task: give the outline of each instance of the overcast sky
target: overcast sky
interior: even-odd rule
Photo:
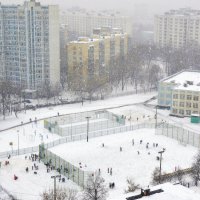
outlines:
[[[143,13],[140,11],[144,10],[144,14],[147,15],[152,15],[156,13],[160,13],[169,9],[183,7],[189,7],[197,9],[200,9],[200,0],[41,0],[39,1],[43,4],[59,4],[60,8],[64,9],[69,8],[73,6],[77,6],[90,9],[94,9],[98,10],[103,9],[111,9],[116,10],[127,11],[127,13],[134,15],[135,12],[138,12],[142,16]],[[23,0],[0,0],[1,4],[18,4],[24,2]]]

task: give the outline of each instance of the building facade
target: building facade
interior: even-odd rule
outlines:
[[[187,87],[180,87],[174,88],[173,92],[172,93],[172,99],[171,114],[175,115],[190,116],[193,114],[200,114],[200,86],[194,87],[194,88],[186,86]]]
[[[119,29],[101,28],[96,30],[95,28],[93,38],[83,37],[79,38],[79,40],[70,42],[67,46],[67,55],[68,77],[68,81],[73,78],[74,73],[78,71],[80,78],[86,81],[91,77],[95,76],[98,77],[102,77],[106,78],[109,74],[109,69],[112,64],[119,56],[126,57],[128,52],[128,34],[121,33]]]
[[[156,15],[154,21],[154,41],[157,45],[162,47],[167,46],[169,46],[175,48],[179,48],[189,44],[194,43],[200,44],[200,10],[193,10],[189,8],[184,8],[186,9],[173,10],[169,10],[171,11],[165,13],[162,15]]]
[[[166,107],[170,109],[171,113],[171,114],[179,116],[189,116],[193,114],[200,114],[200,71],[194,71],[190,70],[190,71],[186,70],[188,71],[182,71],[178,73],[164,79],[159,82],[158,99],[158,105],[161,107]]]
[[[33,0],[25,1],[23,5],[0,5],[0,67],[1,79],[6,79],[17,85],[18,85],[25,89],[30,89],[34,90],[39,88],[46,83],[57,84],[60,80],[60,58],[59,35],[59,11],[57,6],[43,6]]]
[[[92,36],[93,30],[95,28],[103,27],[120,28],[122,29],[124,33],[128,33],[130,36],[132,33],[132,26],[130,17],[126,16],[122,16],[120,13],[108,12],[98,12],[100,13],[95,12],[91,12],[83,10],[68,10],[67,12],[63,13],[61,17],[62,21],[62,24],[67,24],[69,28],[69,32],[73,39],[77,37],[83,36],[90,37]]]

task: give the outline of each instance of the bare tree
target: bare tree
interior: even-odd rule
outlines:
[[[52,85],[51,90],[52,95],[54,99],[54,105],[56,102],[56,96],[58,98],[62,90],[62,89],[59,83],[55,83],[57,84]]]
[[[12,84],[8,81],[3,81],[1,82],[0,83],[0,94],[1,108],[4,120],[6,115],[7,112],[11,112],[11,96],[13,92],[13,88]]]
[[[200,181],[200,150],[197,155],[194,157],[194,161],[192,165],[192,170],[191,175],[194,181],[196,186],[198,185],[198,181]]]
[[[155,185],[159,184],[159,179],[160,169],[157,167],[156,167],[153,172],[152,175],[152,184]]]
[[[140,185],[139,187],[139,184],[135,184],[134,180],[130,178],[128,178],[127,181],[128,187],[125,191],[125,193],[133,192],[138,189],[139,189]]]
[[[54,97],[54,101],[55,103],[55,98],[58,97],[61,91],[61,88],[59,84],[44,83],[42,87],[43,93],[43,97],[47,98],[46,99],[47,105],[48,103],[50,98]]]
[[[180,168],[176,171],[175,176],[179,182],[181,182],[183,178],[184,173],[183,170],[181,170]]]
[[[56,199],[59,200],[78,200],[77,197],[77,191],[75,190],[63,188],[57,188],[56,191]],[[47,192],[46,190],[41,194],[42,200],[53,200],[54,198],[54,191],[53,189],[49,189]]]
[[[91,176],[88,178],[87,185],[84,190],[82,198],[82,200],[106,200],[108,194],[108,190],[105,185],[104,180],[100,175],[98,175],[94,177],[92,176]]]

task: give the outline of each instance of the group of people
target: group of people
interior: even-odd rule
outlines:
[[[27,157],[26,155],[25,157],[25,161],[28,157],[30,159],[28,160],[32,160],[30,161],[35,162],[37,159],[40,163],[40,159],[38,155],[36,154],[31,154],[31,156]]]
[[[112,189],[115,187],[115,183],[113,182],[111,183],[109,183],[109,188]]]

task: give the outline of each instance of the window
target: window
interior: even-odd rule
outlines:
[[[193,100],[196,101],[200,100],[199,99],[199,97],[197,96],[193,96]]]
[[[177,101],[173,101],[173,106],[178,106],[178,102]]]
[[[198,108],[198,103],[193,103],[193,108]]]
[[[184,102],[180,102],[179,105],[180,107],[184,107]]]
[[[185,99],[185,95],[184,94],[180,94],[180,99]]]
[[[174,109],[171,111],[175,114],[177,114],[177,109]]]
[[[187,100],[192,100],[192,96],[191,95],[187,95]]]
[[[179,112],[179,114],[184,115],[184,110],[180,109]]]
[[[173,98],[175,99],[178,99],[178,94],[173,94]]]
[[[191,111],[190,110],[186,110],[186,115],[191,115]]]
[[[186,107],[191,108],[191,103],[187,102],[186,105]]]

